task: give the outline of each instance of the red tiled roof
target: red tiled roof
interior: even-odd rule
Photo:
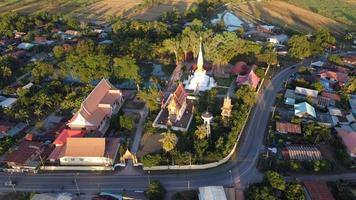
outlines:
[[[242,85],[246,85],[246,84],[251,86],[252,88],[256,89],[258,84],[260,80],[260,78],[255,74],[253,70],[252,70],[246,75],[239,75],[236,80],[238,86]]]
[[[338,134],[341,138],[348,151],[349,152],[355,154],[356,154],[356,133],[352,132],[349,132],[343,129],[339,128],[335,128]]]
[[[349,78],[347,74],[341,72],[327,71],[326,71],[321,73],[320,72],[320,76],[323,78],[328,78],[336,80],[339,82],[343,83],[347,82]]]
[[[173,99],[176,103],[176,104],[178,107],[179,110],[182,105],[183,105],[186,100],[187,96],[187,94],[182,84],[180,83],[176,89],[173,95]]]
[[[108,80],[102,79],[99,83],[87,97],[82,103],[80,110],[76,113],[68,123],[69,126],[76,120],[78,116],[81,116],[90,123],[91,123],[93,127],[99,127],[100,123],[109,112],[110,107],[99,107],[99,104],[103,104],[112,106],[116,101],[122,98],[122,94],[120,90],[118,90],[113,86],[111,84]]]
[[[297,124],[282,122],[276,122],[276,130],[281,133],[290,133],[301,134],[301,126]]]
[[[84,136],[85,132],[81,130],[74,130],[68,129],[64,129],[59,135],[53,143],[54,144],[57,146],[60,146],[65,144],[67,140],[68,137],[80,137]]]
[[[245,62],[241,61],[239,61],[239,63],[238,61],[232,69],[231,68],[231,73],[235,75],[237,75],[241,73],[242,72],[246,74],[250,72],[251,68],[251,66],[248,66]]]
[[[319,181],[304,181],[304,184],[312,200],[334,200],[334,198],[330,190],[325,182]]]
[[[341,100],[340,96],[334,93],[326,92],[322,91],[324,92],[321,92],[321,96],[331,99],[335,101],[340,101]]]
[[[27,141],[22,141],[18,147],[17,147],[12,151],[8,151],[4,156],[3,160],[4,162],[8,162],[15,163],[19,165],[23,165],[32,155],[39,151],[42,145],[43,144],[39,142]]]

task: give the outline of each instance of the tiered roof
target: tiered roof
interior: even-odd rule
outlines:
[[[241,86],[239,85],[248,85],[255,89],[256,89],[260,80],[260,78],[255,74],[253,70],[252,70],[246,75],[239,75],[236,80],[237,84],[237,85]]]
[[[175,105],[176,109],[178,109],[179,110],[182,106],[186,100],[187,96],[188,96],[182,84],[179,84],[174,93],[173,94],[173,95],[170,101],[170,105]]]
[[[118,90],[113,86],[111,84],[107,79],[102,79],[99,83],[94,89],[87,97],[82,103],[80,110],[78,111],[68,123],[69,126],[74,125],[81,125],[91,127],[98,127],[105,116],[109,114],[111,106],[118,100],[122,98],[122,94],[120,90]]]

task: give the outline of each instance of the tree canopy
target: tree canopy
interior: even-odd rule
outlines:
[[[162,146],[165,151],[168,152],[174,149],[178,141],[178,140],[177,136],[173,133],[172,133],[169,131],[161,134],[162,138],[158,141],[162,143]]]

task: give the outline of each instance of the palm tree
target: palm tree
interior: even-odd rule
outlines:
[[[43,117],[43,110],[40,108],[36,108],[34,111],[34,115],[38,117],[39,119],[42,115]]]
[[[178,65],[180,60],[179,59],[180,43],[181,42],[177,39],[167,39],[163,41],[163,45],[164,49],[170,52],[170,53],[174,53],[176,62],[177,66]]]
[[[46,94],[42,93],[38,96],[37,100],[38,104],[39,102],[40,108],[47,107],[51,107],[53,105],[51,100]]]
[[[169,131],[161,134],[162,138],[158,141],[162,143],[162,148],[167,152],[168,152],[174,149],[178,141],[178,140],[177,136],[173,133],[172,133]]]
[[[199,126],[198,125],[196,132],[195,130],[195,134],[198,138],[199,139],[203,139],[207,137],[207,131],[205,126],[203,125]]]

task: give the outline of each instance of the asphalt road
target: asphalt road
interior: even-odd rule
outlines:
[[[302,63],[299,63],[277,73],[259,96],[255,107],[252,111],[250,117],[249,122],[246,126],[238,150],[231,161],[221,166],[212,169],[200,171],[162,172],[143,173],[141,169],[136,169],[131,175],[123,175],[120,171],[113,173],[102,174],[86,173],[62,173],[40,174],[14,174],[10,175],[12,180],[17,182],[15,188],[4,186],[4,182],[9,180],[9,174],[0,173],[0,191],[11,191],[14,189],[18,191],[35,191],[42,192],[61,191],[72,192],[95,193],[101,191],[120,192],[124,190],[128,192],[136,192],[145,190],[149,182],[153,180],[159,180],[167,190],[172,191],[211,185],[222,185],[226,186],[234,184],[238,187],[243,187],[250,183],[262,180],[262,175],[256,169],[256,164],[260,150],[264,148],[262,143],[265,130],[274,100],[283,83]],[[74,184],[76,179],[78,187]],[[310,63],[310,60],[303,63]]]

